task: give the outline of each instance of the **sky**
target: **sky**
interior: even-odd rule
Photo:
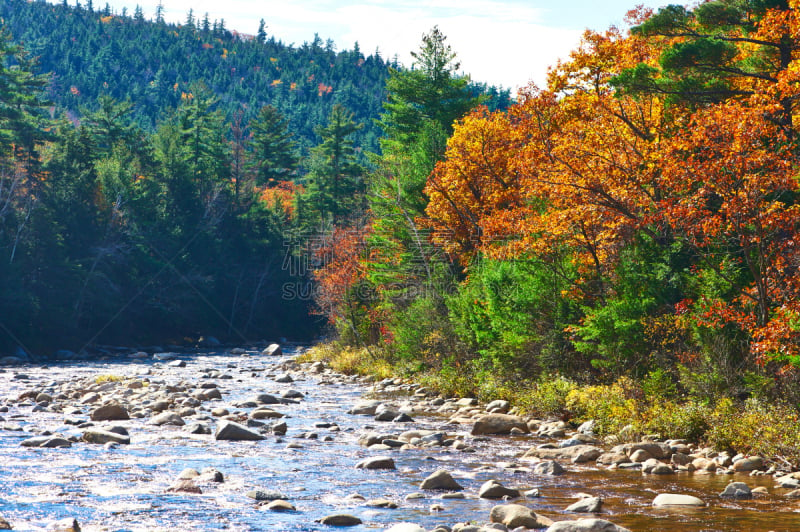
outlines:
[[[260,19],[265,19],[268,34],[285,43],[299,46],[314,39],[315,32],[324,41],[331,39],[339,50],[352,49],[356,42],[366,56],[378,49],[385,59],[396,57],[405,66],[411,66],[411,52],[419,49],[423,35],[436,25],[447,38],[447,42],[457,54],[462,73],[469,74],[473,80],[503,87],[514,91],[532,81],[543,86],[547,69],[577,46],[584,29],[605,30],[611,25],[623,26],[624,14],[637,4],[658,8],[670,0],[649,1],[637,0],[430,0],[423,1],[372,0],[185,0],[161,0],[167,22],[182,22],[191,8],[198,19],[208,12],[210,20],[225,20],[225,28],[247,34],[256,34]],[[118,13],[126,6],[130,15],[138,3],[147,18],[153,18],[159,0],[93,0],[96,9],[102,8],[106,2]]]

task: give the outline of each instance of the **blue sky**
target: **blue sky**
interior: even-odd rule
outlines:
[[[207,12],[211,19],[224,19],[226,27],[245,33],[255,33],[261,17],[267,22],[267,33],[288,44],[300,45],[318,34],[323,40],[332,39],[339,49],[351,49],[356,41],[365,55],[379,49],[384,58],[397,57],[404,65],[411,65],[410,51],[418,49],[423,34],[437,24],[457,54],[464,72],[470,74],[474,80],[502,86],[515,90],[531,81],[543,84],[547,68],[574,48],[585,28],[603,30],[613,24],[622,25],[625,13],[637,4],[637,0],[568,0],[559,2],[539,0],[429,0],[425,2],[374,0],[225,0],[162,0],[166,20],[183,22],[190,8],[200,17]],[[138,2],[148,19],[154,15],[158,0],[107,0],[118,13],[124,6],[131,13]],[[665,5],[668,1],[638,1],[653,8]],[[93,0],[96,8],[102,7],[106,0]]]

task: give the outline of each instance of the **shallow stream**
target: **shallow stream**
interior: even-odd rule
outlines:
[[[659,477],[628,471],[564,464],[569,473],[556,477],[537,476],[523,469],[499,468],[498,463],[515,461],[529,448],[545,441],[534,436],[471,438],[468,425],[450,425],[446,418],[414,414],[415,423],[382,423],[346,413],[370,388],[359,382],[338,383],[324,375],[291,372],[296,382],[281,385],[270,378],[276,366],[294,353],[281,357],[263,357],[255,349],[246,356],[223,353],[181,353],[187,367],[169,367],[152,359],[70,363],[5,368],[0,375],[0,406],[8,397],[8,411],[0,413],[0,514],[18,530],[45,530],[53,521],[75,517],[84,531],[167,530],[292,531],[337,530],[314,521],[334,513],[346,513],[361,517],[363,524],[346,530],[381,530],[397,522],[414,522],[430,530],[437,525],[471,521],[486,524],[491,508],[499,502],[476,498],[479,486],[489,478],[522,490],[539,488],[541,497],[517,501],[554,520],[579,517],[563,511],[581,492],[604,498],[603,518],[635,531],[800,531],[800,505],[784,497],[769,476],[679,474]],[[44,430],[63,435],[80,434],[80,428],[64,424],[65,414],[47,411],[33,412],[33,404],[22,406],[14,399],[30,389],[46,389],[58,381],[96,375],[138,376],[167,383],[201,378],[212,367],[228,378],[216,379],[224,399],[203,406],[227,405],[261,393],[276,393],[289,387],[306,395],[298,404],[275,406],[287,416],[288,433],[282,437],[269,436],[263,441],[216,441],[213,435],[191,435],[182,427],[158,427],[145,424],[145,419],[116,422],[129,428],[132,443],[114,448],[79,442],[68,448],[23,448],[19,442]],[[355,470],[357,461],[378,454],[358,445],[357,438],[370,426],[382,432],[400,432],[416,428],[444,430],[459,434],[476,449],[470,453],[443,447],[380,452],[394,456],[397,471]],[[432,491],[420,500],[404,500],[407,493],[418,492],[421,480],[440,467],[448,470],[464,487],[465,499],[443,499]],[[224,483],[204,487],[201,494],[165,492],[184,469],[214,467],[225,475]],[[650,505],[656,493],[687,493],[701,498],[709,505],[703,509],[658,510]],[[244,494],[253,489],[274,490],[287,495],[297,512],[279,513],[264,510]],[[744,481],[751,487],[766,486],[771,495],[744,501],[728,501],[717,495],[732,480]],[[387,498],[399,504],[399,509],[374,509],[346,496],[357,493],[368,499]],[[433,504],[444,506],[442,511],[430,512]],[[318,425],[337,424],[340,431]],[[299,448],[286,448],[289,443],[299,443]]]

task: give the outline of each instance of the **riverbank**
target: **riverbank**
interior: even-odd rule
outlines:
[[[16,530],[69,530],[76,522],[82,530],[284,530],[288,531],[333,530],[329,522],[353,523],[351,530],[479,531],[516,529],[519,523],[545,525],[590,518],[581,525],[618,526],[630,530],[674,530],[676,520],[683,530],[789,530],[795,521],[797,506],[764,463],[752,474],[724,465],[723,455],[688,443],[645,440],[617,448],[583,427],[580,431],[566,422],[511,415],[511,405],[498,401],[489,404],[470,397],[445,397],[424,386],[399,380],[344,375],[323,362],[295,362],[299,350],[268,354],[246,347],[189,353],[139,353],[79,364],[10,366],[1,371],[0,454],[3,461],[0,515]],[[703,506],[653,506],[658,494],[697,497]],[[720,496],[733,480],[750,487],[752,498]],[[714,470],[679,466],[678,454],[718,465]],[[642,473],[655,463],[641,460],[649,452],[661,472]]]

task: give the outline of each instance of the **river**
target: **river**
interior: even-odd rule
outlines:
[[[518,459],[529,448],[545,441],[532,435],[472,438],[469,425],[449,425],[447,417],[414,411],[412,423],[385,423],[346,413],[371,388],[364,380],[282,367],[295,352],[288,348],[283,356],[264,357],[257,348],[233,354],[228,351],[179,353],[173,356],[186,362],[185,368],[149,357],[135,360],[127,357],[2,368],[0,383],[0,509],[0,515],[17,530],[45,530],[63,518],[75,518],[83,531],[183,531],[206,530],[249,531],[295,531],[336,530],[315,522],[329,514],[344,513],[356,516],[364,522],[347,530],[382,530],[397,522],[414,522],[426,529],[468,521],[485,524],[495,501],[477,498],[478,488],[489,478],[522,490],[539,489],[541,496],[514,500],[553,520],[581,517],[563,511],[581,492],[604,498],[603,513],[598,516],[635,531],[800,531],[799,503],[784,498],[771,476],[681,474],[658,476],[594,466],[566,464],[567,473],[560,476],[535,475]],[[170,385],[216,383],[223,397],[197,406],[196,420],[215,425],[209,409],[217,407],[247,414],[248,409],[232,405],[261,393],[280,395],[290,388],[304,395],[296,404],[269,405],[286,416],[287,432],[282,436],[269,435],[262,441],[219,441],[211,434],[190,434],[185,427],[149,425],[146,417],[113,423],[127,427],[131,444],[112,446],[77,442],[66,448],[20,447],[21,441],[43,432],[77,438],[84,431],[73,423],[88,421],[91,405],[79,405],[70,414],[17,397],[28,391],[57,393],[61,383],[83,379],[138,379],[163,388]],[[411,429],[442,430],[468,444],[467,451],[444,446],[376,452],[359,445],[358,437],[370,430],[399,433]],[[439,468],[447,469],[464,488],[464,499],[442,499],[438,493],[427,491],[421,499],[405,499],[408,494],[418,492],[421,480]],[[167,492],[183,470],[210,468],[222,472],[225,482],[201,485],[201,493]],[[670,510],[652,508],[654,495],[664,492],[693,494],[707,502],[707,508]],[[279,513],[266,510],[246,494],[253,490],[280,491],[297,510]],[[727,500],[718,495],[731,480],[745,481],[750,487],[765,486],[771,494],[747,500]],[[397,470],[356,470],[355,463],[377,454],[390,454],[396,462]],[[369,508],[354,493],[369,499],[387,498],[399,505],[397,509]],[[294,382],[275,382],[287,372]]]

